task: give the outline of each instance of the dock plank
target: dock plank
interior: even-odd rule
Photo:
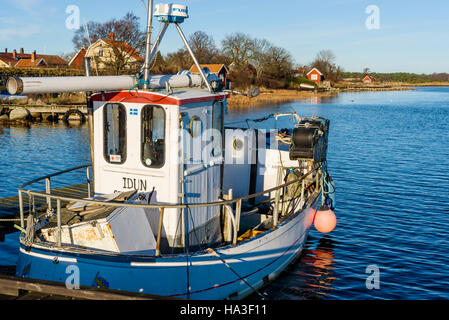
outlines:
[[[70,186],[54,189],[51,190],[52,194],[60,196],[72,197],[77,198],[85,198],[88,196],[87,191],[87,182],[82,184],[72,185]],[[10,196],[12,197],[0,198],[0,217],[9,216],[13,216],[17,217],[19,214],[19,200],[18,196]],[[38,209],[46,207],[46,199],[39,197],[35,197],[35,204]],[[24,209],[28,213],[30,204],[29,197],[24,194],[23,197]]]
[[[40,280],[17,278],[19,277],[4,276],[0,275],[0,298],[2,294],[7,298],[11,296],[21,300],[35,300],[62,299],[67,298],[80,300],[165,300],[170,298],[153,295],[128,292],[125,292],[117,290],[101,289],[82,286],[78,290],[67,289],[65,285],[61,283]],[[24,291],[26,292],[23,294],[19,294]]]

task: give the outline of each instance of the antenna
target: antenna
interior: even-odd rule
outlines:
[[[144,89],[148,89],[149,87],[149,81],[150,63],[151,43],[152,24],[153,10],[153,0],[149,0],[148,3],[148,9],[147,28],[146,49],[145,57],[145,61],[144,68],[145,66],[144,75]]]

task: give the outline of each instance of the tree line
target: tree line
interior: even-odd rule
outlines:
[[[386,73],[368,72],[363,71],[363,72],[343,72],[343,78],[359,79],[363,78],[367,74],[373,77],[376,81],[383,82],[395,82],[416,83],[439,82],[449,82],[449,74],[447,73],[418,74],[414,73],[397,72],[393,73]]]
[[[197,31],[188,37],[188,42],[200,64],[211,64],[222,63],[226,65],[230,72],[228,77],[236,87],[247,87],[254,85],[270,88],[287,88],[299,83],[305,74],[298,78],[294,76],[294,70],[298,68],[308,70],[317,66],[326,76],[330,81],[337,81],[343,69],[335,64],[335,55],[329,50],[320,51],[312,63],[306,66],[296,65],[291,53],[285,49],[275,45],[266,39],[253,37],[241,32],[236,32],[226,36],[218,46],[212,36],[202,31]],[[145,32],[140,29],[139,18],[132,13],[127,13],[123,18],[110,20],[102,23],[90,22],[80,28],[73,37],[73,43],[77,52],[82,47],[87,47],[99,39],[108,38],[110,33],[114,33],[115,43],[118,49],[123,42],[127,43],[137,51],[143,52],[145,45]],[[162,55],[159,51],[151,66],[152,74],[176,73],[181,70],[188,70],[193,65],[193,61],[185,47],[175,51]],[[126,59],[119,53],[117,58],[111,60],[111,67],[109,72],[115,74],[123,74],[129,72],[126,66]]]
[[[236,32],[226,36],[218,46],[212,36],[202,31],[197,31],[188,37],[188,42],[200,64],[225,64],[231,73],[227,76],[233,83],[234,87],[245,88],[254,85],[270,88],[289,88],[297,86],[302,83],[314,84],[306,79],[306,73],[314,67],[321,71],[327,80],[333,84],[347,78],[361,78],[368,73],[380,81],[416,82],[449,81],[449,75],[445,73],[427,75],[407,73],[371,73],[367,67],[361,72],[346,72],[336,62],[336,55],[330,50],[320,50],[311,63],[303,65],[296,64],[290,52],[262,38],[256,38],[241,32]],[[139,18],[130,12],[120,19],[112,19],[103,23],[95,22],[90,22],[78,29],[73,38],[73,43],[77,52],[81,47],[87,47],[99,39],[109,38],[109,33],[114,33],[113,49],[115,57],[109,61],[109,68],[106,72],[113,74],[127,74],[131,71],[127,68],[129,56],[137,52],[143,53],[146,35],[140,25]],[[194,62],[184,47],[176,51],[163,55],[158,51],[151,67],[151,74],[169,74],[190,69]],[[128,43],[130,48],[124,49],[122,43]]]

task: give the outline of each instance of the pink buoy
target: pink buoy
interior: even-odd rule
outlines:
[[[337,222],[337,219],[335,214],[332,210],[328,209],[319,209],[316,214],[314,221],[314,225],[317,230],[322,233],[328,233],[332,231],[333,231],[336,226]]]

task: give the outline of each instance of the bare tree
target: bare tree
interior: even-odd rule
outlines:
[[[89,39],[87,36],[87,31],[84,26],[77,30],[72,40],[77,50],[82,47],[86,47],[100,39],[106,39],[112,50],[113,54],[107,59],[103,59],[102,63],[115,74],[119,74],[130,70],[130,62],[138,58],[140,51],[145,47],[145,32],[140,30],[139,18],[132,13],[128,12],[121,20],[113,19],[103,23],[93,22],[88,22],[87,27],[89,34]],[[134,72],[141,67],[138,63],[133,69]]]
[[[259,81],[266,67],[270,63],[268,51],[272,48],[272,44],[265,39],[253,39],[253,45],[252,43],[251,53],[249,61],[256,71],[256,81]]]
[[[321,71],[329,81],[337,81],[341,78],[343,70],[338,66],[336,64],[336,57],[334,53],[330,50],[322,50],[317,53],[314,61],[311,63],[311,67],[315,67]]]
[[[240,70],[247,68],[248,65],[251,58],[254,43],[253,39],[249,36],[243,33],[235,33],[228,36],[222,41],[222,49],[224,54],[229,57],[232,63],[234,63],[235,67]]]
[[[176,51],[177,52],[167,54],[166,58],[165,60],[170,69],[172,73],[176,73],[180,71],[181,70],[189,70],[193,63],[193,61],[190,56],[188,52],[184,49],[183,48]]]
[[[190,46],[195,55],[199,62],[203,64],[215,62],[216,57],[220,53],[216,46],[213,37],[208,35],[202,31],[197,31],[191,35],[188,40]]]

